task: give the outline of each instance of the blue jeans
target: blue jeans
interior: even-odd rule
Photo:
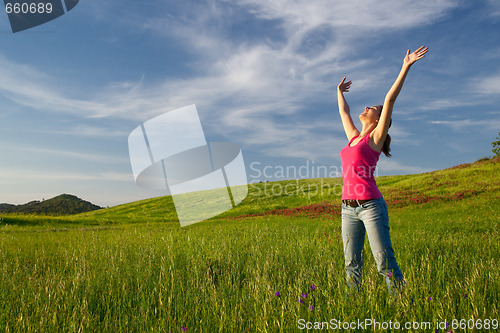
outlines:
[[[387,205],[383,198],[378,198],[365,203],[355,208],[342,203],[342,232],[345,260],[345,265],[347,276],[347,283],[349,288],[356,288],[360,286],[362,281],[362,275],[365,232],[367,233],[371,249],[377,265],[378,272],[384,277],[389,289],[394,286],[401,289],[403,282],[403,276],[396,261],[390,238],[389,229],[389,221]]]

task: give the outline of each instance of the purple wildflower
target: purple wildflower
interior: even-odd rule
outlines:
[[[313,311],[314,307],[313,305],[310,305],[310,311]]]
[[[304,301],[300,298],[299,297],[299,302],[302,304],[304,304]]]
[[[467,298],[469,296],[466,294],[462,294],[463,299],[464,298]]]
[[[187,328],[185,327],[181,327],[183,332],[187,332]]]
[[[431,301],[432,299],[432,297],[428,297],[428,300]]]
[[[314,284],[312,284],[311,289],[311,291],[313,291],[318,287]]]
[[[275,293],[276,297],[280,297],[281,295],[279,291],[278,291]]]
[[[307,293],[303,293],[301,294],[302,298],[306,298],[307,297]]]
[[[393,272],[390,272],[386,275],[390,278],[393,276]]]

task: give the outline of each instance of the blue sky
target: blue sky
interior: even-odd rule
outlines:
[[[491,144],[500,129],[500,2],[492,0],[468,1],[439,0],[403,1],[358,0],[344,1],[296,0],[175,1],[82,0],[73,10],[53,21],[25,31],[12,34],[6,13],[0,14],[0,202],[19,203],[70,193],[105,207],[160,195],[137,186],[134,182],[128,154],[127,137],[142,122],[168,111],[196,103],[207,140],[234,142],[242,148],[249,181],[267,180],[262,173],[265,166],[270,180],[280,178],[279,167],[324,166],[340,169],[339,151],[347,143],[338,114],[335,88],[344,75],[354,82],[346,97],[358,126],[357,115],[367,106],[381,103],[400,69],[405,51],[425,44],[431,49],[427,56],[413,66],[395,106],[392,127],[392,159],[381,156],[378,175],[421,173],[470,162],[491,154]]]

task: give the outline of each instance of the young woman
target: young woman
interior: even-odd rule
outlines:
[[[391,117],[394,104],[411,66],[428,52],[428,48],[423,46],[412,53],[408,50],[404,59],[402,68],[396,80],[385,97],[384,104],[365,108],[364,112],[359,116],[362,126],[361,133],[355,126],[350,114],[350,109],[342,93],[349,91],[352,82],[343,78],[337,88],[339,110],[345,132],[349,142],[340,152],[343,172],[342,212],[342,234],[348,287],[353,288],[359,287],[362,281],[363,255],[364,238],[367,232],[373,255],[377,264],[378,271],[384,278],[390,290],[392,285],[400,289],[403,283],[403,276],[396,261],[390,238],[388,213],[387,206],[375,182],[374,173],[381,151],[390,158],[390,138],[388,131],[392,122]]]

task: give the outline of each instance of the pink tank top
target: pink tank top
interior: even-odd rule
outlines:
[[[342,196],[342,200],[349,199],[367,200],[380,198],[382,195],[377,186],[374,178],[374,174],[379,157],[381,153],[374,150],[369,144],[369,135],[367,135],[354,146],[350,148],[350,143],[359,136],[352,137],[347,146],[342,149],[340,153],[342,165],[343,185]]]

